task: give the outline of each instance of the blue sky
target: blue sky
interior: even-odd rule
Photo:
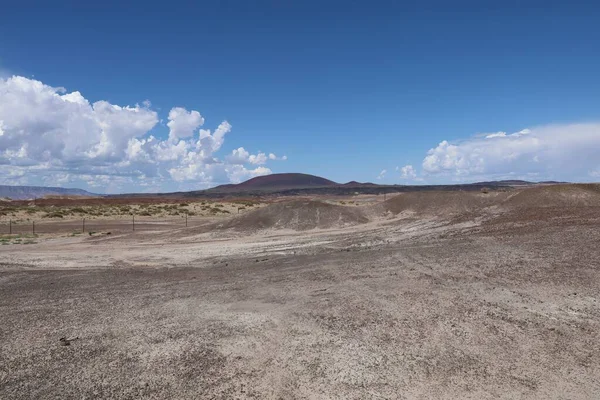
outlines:
[[[120,2],[35,4],[22,2],[4,6],[0,30],[0,108],[0,155],[0,179],[7,184],[53,184],[84,187],[99,191],[168,190],[200,188],[270,172],[307,172],[342,182],[351,180],[406,184],[439,183],[509,178],[600,181],[600,9],[591,2],[505,2],[275,1],[211,1],[188,5],[181,3]],[[110,135],[110,150],[100,151],[106,114],[92,105],[100,101],[121,107],[138,105],[144,114],[143,128],[124,114]],[[169,139],[169,113],[174,106],[200,112],[205,122]],[[47,90],[60,87],[55,97],[78,91],[92,110],[56,105]],[[209,149],[196,144],[199,129],[211,129]],[[212,136],[224,120],[232,126],[221,141]],[[91,119],[102,121],[89,126],[73,122]],[[157,143],[172,156],[160,156]],[[30,98],[32,91],[50,105]],[[45,87],[32,89],[33,82],[40,82]],[[155,139],[152,145],[144,142],[151,134]],[[190,142],[177,148],[177,139]],[[42,149],[56,144],[51,154]],[[128,131],[127,123],[138,126]],[[57,118],[49,122],[48,112]],[[241,147],[246,152],[231,153]]]

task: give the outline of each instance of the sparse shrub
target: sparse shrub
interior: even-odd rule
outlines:
[[[61,212],[57,211],[53,211],[55,212],[50,212],[44,215],[43,218],[63,218],[64,216]]]

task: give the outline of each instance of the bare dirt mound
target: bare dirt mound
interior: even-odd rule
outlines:
[[[294,200],[294,201],[275,203],[234,218],[220,225],[223,228],[244,231],[250,231],[272,229],[287,229],[301,231],[313,229],[324,229],[337,228],[361,224],[369,221],[361,209],[331,204],[322,201],[306,200]]]
[[[511,214],[516,217],[522,214],[526,214],[535,217],[536,213],[547,213],[552,210],[562,213],[580,209],[600,208],[600,185],[594,184],[559,184],[501,191],[491,191],[487,193],[466,191],[446,192],[413,192],[401,194],[381,204],[383,211],[398,214],[404,212],[413,212],[418,216],[452,216],[468,214],[480,214],[490,212]]]
[[[398,214],[404,212],[413,212],[418,215],[431,216],[450,216],[469,213],[478,212],[488,207],[496,206],[508,198],[512,192],[502,191],[494,191],[487,193],[468,191],[432,191],[430,192],[413,192],[403,193],[388,200],[380,205],[384,212],[390,212],[394,214]]]
[[[534,227],[546,224],[557,224],[564,226],[571,224],[596,224],[600,222],[600,185],[594,184],[561,184],[535,187],[522,190],[516,193],[501,204],[502,214],[492,222],[498,224],[507,223],[519,226],[527,226]]]
[[[504,206],[511,209],[523,209],[532,208],[555,207],[567,208],[578,207],[600,207],[600,185],[596,184],[567,184],[563,185],[556,185],[542,186],[525,189],[512,196],[504,202]]]

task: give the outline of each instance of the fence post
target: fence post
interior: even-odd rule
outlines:
[[[188,217],[187,213],[185,217],[186,227],[188,226]]]
[[[132,226],[134,232],[135,230],[135,216],[136,215],[132,214]]]
[[[12,234],[12,220],[9,220],[9,234]]]
[[[35,235],[35,221],[32,221],[32,234]]]
[[[83,218],[82,221],[82,233],[85,233],[85,218]]]

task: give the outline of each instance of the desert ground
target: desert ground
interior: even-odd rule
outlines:
[[[45,224],[57,227],[40,234],[19,233],[1,236],[0,257],[0,399],[565,399],[600,399],[600,185],[553,185],[481,192],[423,192],[381,196],[263,199],[240,211],[238,203],[208,204],[127,205],[109,205],[119,212],[105,211],[103,204],[11,204],[0,220],[5,230],[7,219],[47,215]],[[93,234],[76,234],[85,206],[107,222]],[[129,216],[150,209],[144,229],[129,230]],[[195,212],[189,227],[181,223],[182,214]]]

